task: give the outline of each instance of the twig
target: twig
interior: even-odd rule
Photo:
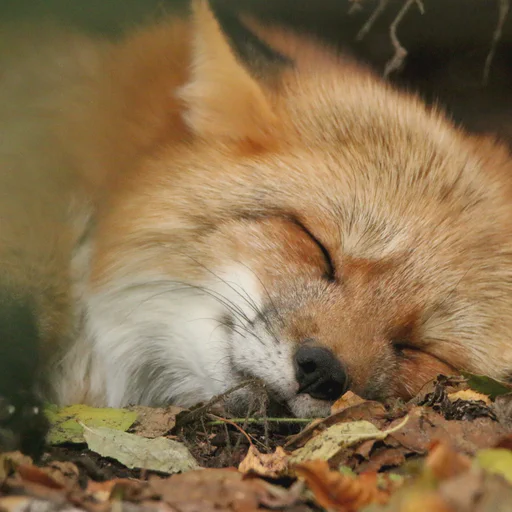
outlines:
[[[503,27],[508,15],[510,7],[510,3],[509,0],[499,0],[499,16],[497,25],[494,32],[490,48],[487,56],[485,62],[483,73],[482,82],[484,86],[488,84],[491,66],[499,43],[502,37]]]
[[[246,387],[260,383],[259,379],[249,379],[232,388],[228,390],[222,394],[214,397],[209,401],[205,404],[191,411],[177,420],[175,429],[178,429],[194,421],[199,418],[212,408],[216,404],[223,401],[232,393]]]
[[[349,0],[351,5],[348,8],[348,15],[352,15],[362,9],[361,3],[365,1],[363,0]]]
[[[390,37],[395,53],[393,57],[388,62],[385,67],[384,73],[384,77],[388,77],[393,72],[397,70],[401,67],[408,52],[401,44],[397,36],[397,28],[413,4],[416,4],[421,14],[424,14],[424,6],[421,0],[407,0],[402,7],[390,27]]]
[[[272,423],[304,424],[308,424],[314,420],[311,418],[230,418],[229,423],[244,424],[245,421],[249,424],[255,424],[264,425],[265,422]],[[209,426],[221,425],[225,422],[218,420],[206,423]]]
[[[249,425],[247,421],[252,415],[252,406],[254,405],[252,400],[251,400],[247,411],[246,418],[245,416],[246,420],[241,425],[241,427],[245,432],[248,427],[248,425]],[[235,447],[235,451],[239,450],[239,449],[241,445],[242,438],[240,437],[236,440]],[[225,429],[227,433],[228,431],[226,422]],[[236,426],[231,421],[230,423],[231,425]]]
[[[246,437],[248,441],[251,446],[255,443],[268,450],[267,445],[261,442],[257,439],[246,432],[244,429],[248,425],[247,420],[251,418],[246,418],[244,422],[244,428],[241,427],[231,420],[217,416],[213,414],[207,414],[211,418],[216,418],[215,421],[225,426],[227,435],[227,441],[229,442],[230,438],[227,429],[227,425],[231,425],[237,429]],[[235,450],[239,449],[241,437],[240,437],[235,446]]]
[[[379,17],[383,12],[387,6],[389,0],[380,0],[379,3],[363,26],[362,26],[356,36],[356,41],[361,41],[371,29]]]
[[[227,424],[231,425],[241,432],[246,438],[252,447],[253,443],[251,436],[242,428],[234,422],[231,420],[224,418],[211,414],[207,416],[214,418],[216,418],[216,423],[221,424]]]

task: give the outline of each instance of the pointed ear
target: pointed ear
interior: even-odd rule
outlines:
[[[236,58],[219,24],[206,0],[193,0],[192,5],[193,42],[191,68],[189,82],[181,88],[178,94],[185,104],[184,119],[195,134],[205,137],[220,136],[232,139],[249,139],[256,143],[264,145],[271,139],[277,124],[277,117],[273,112],[271,106],[262,89],[257,82]]]

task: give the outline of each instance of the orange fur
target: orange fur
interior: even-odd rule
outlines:
[[[0,212],[17,220],[1,231],[3,273],[38,299],[41,318],[54,318],[44,330],[48,339],[65,345],[56,390],[58,401],[116,405],[129,399],[118,388],[134,389],[131,400],[155,402],[144,394],[146,367],[116,380],[109,368],[135,364],[112,333],[128,318],[126,330],[138,329],[132,304],[123,310],[122,302],[132,300],[131,289],[165,279],[193,288],[208,286],[228,268],[248,268],[268,316],[257,337],[274,336],[293,354],[296,347],[309,338],[330,349],[346,366],[353,390],[369,397],[409,396],[438,373],[462,368],[504,379],[512,370],[512,170],[507,150],[490,140],[469,137],[451,125],[440,112],[427,109],[420,100],[393,89],[359,64],[301,36],[248,22],[261,39],[294,62],[263,73],[240,61],[205,2],[196,1],[191,19],[171,20],[137,30],[121,42],[96,41],[64,32],[33,35],[15,56],[0,51],[3,74],[0,89],[0,126],[13,132],[12,148],[27,148],[19,162],[10,150],[0,154],[1,185],[13,193]],[[184,404],[207,397],[198,391],[177,392],[168,399]],[[132,345],[141,358],[154,349],[150,338]],[[85,236],[90,253],[81,264],[73,255]],[[311,410],[294,396],[285,396],[298,415]],[[44,55],[33,53],[33,41],[45,41]],[[16,90],[17,76],[27,77],[31,84]],[[90,327],[76,322],[83,307]],[[16,123],[35,135],[16,135]],[[29,191],[18,189],[19,176],[29,184]],[[235,308],[248,308],[240,296]],[[165,371],[152,359],[149,368]],[[120,309],[103,314],[114,303]],[[326,279],[332,262],[335,274]],[[331,257],[328,263],[319,241]],[[9,36],[18,41],[18,28]],[[72,201],[78,213],[68,212]],[[209,342],[195,339],[184,344]]]

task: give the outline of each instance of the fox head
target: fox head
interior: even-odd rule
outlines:
[[[91,277],[84,296],[84,340],[93,348],[87,375],[75,369],[75,380],[91,383],[89,392],[107,405],[171,403],[188,406],[218,394],[250,377],[261,379],[271,395],[300,416],[326,413],[332,401],[348,389],[368,398],[410,397],[435,375],[463,369],[504,379],[512,372],[512,171],[505,149],[487,140],[473,138],[457,130],[438,110],[426,108],[418,98],[396,91],[362,66],[324,46],[283,31],[251,25],[239,45],[227,35],[205,1],[194,2],[191,40],[186,53],[188,67],[180,84],[168,90],[175,104],[171,117],[177,132],[139,166],[118,179],[99,218],[91,248]],[[237,393],[232,406],[243,406],[252,392]],[[152,95],[150,88],[136,93]]]

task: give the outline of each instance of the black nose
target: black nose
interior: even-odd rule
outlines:
[[[316,399],[329,400],[334,400],[341,396],[346,390],[348,382],[347,375],[345,370],[340,362],[331,351],[325,348],[305,344],[300,347],[296,353],[295,357],[296,365],[296,375],[299,386],[299,393],[305,393]]]

